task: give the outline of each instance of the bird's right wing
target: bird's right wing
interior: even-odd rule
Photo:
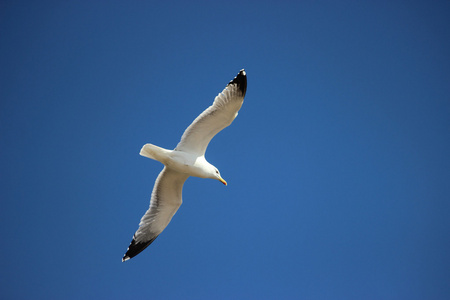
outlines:
[[[185,174],[177,172],[166,167],[165,166],[156,179],[151,198],[150,207],[140,221],[139,228],[134,235],[130,245],[121,261],[125,261],[137,255],[150,245],[167,226],[182,203],[182,190],[184,183],[189,176]]]

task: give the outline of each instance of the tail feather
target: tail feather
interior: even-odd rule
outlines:
[[[149,144],[145,144],[141,149],[139,154],[142,156],[147,157],[151,159],[157,160],[156,159],[152,154],[152,153],[151,149],[153,145]]]
[[[150,144],[146,144],[141,148],[140,153],[140,155],[155,160],[162,162],[166,159],[167,153],[169,150],[164,149],[160,147]]]

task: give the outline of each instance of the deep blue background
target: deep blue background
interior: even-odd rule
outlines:
[[[0,299],[450,299],[450,2],[442,1],[171,1],[4,1],[0,2],[0,222],[1,226]],[[149,142],[167,148],[174,148],[188,125],[243,67],[248,73],[247,97],[236,121],[212,140],[206,157],[230,184],[226,187],[214,180],[188,178],[183,191],[183,204],[165,231],[147,250],[124,264],[120,261],[147,207],[153,184],[163,165],[137,155],[142,145]]]

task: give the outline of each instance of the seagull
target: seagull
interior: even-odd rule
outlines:
[[[223,91],[216,96],[212,105],[200,114],[185,131],[180,141],[174,150],[169,150],[150,144],[145,144],[140,151],[140,155],[163,163],[164,167],[156,179],[152,193],[149,208],[141,219],[138,230],[134,234],[131,242],[122,260],[124,262],[137,255],[150,245],[164,230],[182,203],[182,188],[187,178],[191,176],[215,179],[227,185],[226,181],[221,177],[219,170],[205,159],[205,151],[212,138],[223,129],[231,124],[236,117],[243,103],[247,85],[246,73],[243,68],[234,79],[230,81]]]

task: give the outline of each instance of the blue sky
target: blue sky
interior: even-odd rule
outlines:
[[[192,1],[4,1],[0,3],[0,166],[1,227],[0,299],[446,299],[450,297],[450,48],[449,1],[249,1],[230,2]],[[247,97],[236,121],[213,139],[206,154],[228,182],[227,188],[215,180],[188,178],[183,191],[183,204],[165,231],[148,249],[124,264],[120,261],[149,203],[151,189],[163,165],[137,155],[142,145],[149,142],[167,148],[174,148],[188,125],[243,67],[248,73]]]

